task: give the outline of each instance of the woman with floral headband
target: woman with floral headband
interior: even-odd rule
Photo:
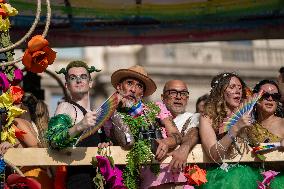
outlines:
[[[282,109],[280,108],[279,103],[281,96],[278,85],[274,81],[268,80],[261,80],[254,88],[252,93],[258,93],[262,90],[264,92],[260,100],[254,108],[253,114],[255,119],[253,126],[246,129],[247,134],[250,145],[255,147],[260,146],[260,143],[277,143],[283,147],[284,145],[284,118],[280,117]],[[274,189],[275,188],[284,188],[284,180],[283,175],[278,175],[271,183],[270,187]],[[265,170],[270,170],[281,171],[284,167],[279,164],[271,163],[264,166]]]
[[[213,78],[211,85],[212,88],[208,99],[205,105],[205,110],[203,114],[200,118],[200,135],[203,147],[207,154],[214,162],[221,161],[225,158],[231,157],[235,149],[239,149],[235,141],[243,129],[243,128],[251,126],[251,117],[248,113],[243,115],[235,125],[227,132],[223,134],[219,134],[219,129],[226,118],[231,116],[235,112],[236,112],[246,96],[245,88],[247,87],[240,77],[232,73],[222,73]],[[252,169],[251,167],[239,165],[230,165],[223,163],[221,167],[210,170],[207,171],[207,178],[208,182],[204,185],[201,185],[201,188],[212,189],[210,188],[226,189],[230,188],[235,189],[251,189],[257,187],[257,180],[261,180],[261,177],[256,170]]]

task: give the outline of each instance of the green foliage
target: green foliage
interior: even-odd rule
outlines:
[[[105,181],[104,177],[103,177],[98,168],[97,169],[96,175],[93,179],[93,181],[96,186],[97,189],[104,189]]]
[[[141,140],[137,141],[129,152],[126,157],[127,164],[123,173],[124,183],[128,189],[138,189],[139,187],[140,176],[140,172],[142,165],[150,164],[153,158],[154,158],[154,154],[151,152],[150,145],[148,140]]]
[[[123,177],[125,186],[130,189],[138,189],[140,181],[140,171],[143,165],[146,165],[151,163],[155,155],[151,151],[151,146],[149,140],[139,140],[139,129],[143,127],[146,129],[149,128],[150,124],[154,124],[156,122],[156,118],[160,110],[158,106],[153,103],[148,103],[146,106],[149,108],[144,111],[146,115],[142,115],[135,118],[125,113],[121,113],[123,120],[129,127],[135,139],[135,142],[132,148],[127,155],[126,158],[127,165],[126,166],[123,173]],[[153,165],[153,169],[154,173],[159,173],[159,165],[155,164],[157,165]]]
[[[8,31],[6,32],[1,32],[0,42],[2,47],[4,48],[7,47],[12,44],[10,38],[9,32]],[[14,55],[14,51],[12,50],[6,52],[5,53],[7,57],[8,61],[10,61],[14,60],[13,55]]]

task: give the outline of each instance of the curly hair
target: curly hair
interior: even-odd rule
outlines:
[[[224,72],[224,73],[219,74],[212,79],[211,84],[211,90],[208,98],[205,104],[205,110],[204,115],[209,117],[213,120],[212,125],[213,129],[217,132],[219,126],[223,121],[226,116],[227,118],[227,113],[226,111],[227,107],[226,102],[224,97],[224,93],[228,86],[232,77],[234,77],[238,78],[241,83],[242,87],[242,99],[247,97],[246,96],[246,92],[245,91],[246,85],[242,79],[237,75],[233,73],[228,72]]]

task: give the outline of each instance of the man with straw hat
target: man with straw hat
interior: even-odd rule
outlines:
[[[145,103],[142,99],[143,97],[147,97],[153,94],[157,89],[155,82],[150,78],[145,70],[142,66],[136,65],[126,69],[120,69],[114,72],[111,77],[111,82],[114,88],[116,89],[120,102],[117,110],[112,117],[112,124],[107,124],[105,127],[106,134],[109,134],[114,141],[114,144],[118,144],[125,147],[131,148],[127,156],[127,164],[123,174],[124,182],[127,188],[139,188],[140,181],[140,168],[144,165],[150,162],[154,158],[160,161],[166,156],[169,150],[174,148],[181,143],[181,136],[173,122],[170,113],[162,103]],[[153,165],[151,170],[157,169],[159,166]],[[162,130],[167,131],[164,132],[165,138],[162,137]]]

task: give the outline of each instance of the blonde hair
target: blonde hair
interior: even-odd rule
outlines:
[[[40,142],[40,147],[46,147],[48,146],[45,140],[45,139],[44,135],[48,127],[49,115],[48,107],[47,106],[42,100],[38,100],[34,95],[30,93],[26,93],[24,96],[22,101],[23,103],[29,110],[31,120],[34,122],[38,131],[38,138]]]
[[[44,136],[45,132],[47,131],[49,119],[49,114],[47,105],[41,100],[38,100],[37,105],[36,103],[35,119],[34,121],[37,127],[38,131],[38,137],[41,143],[42,148],[43,147],[47,147],[48,146]]]

